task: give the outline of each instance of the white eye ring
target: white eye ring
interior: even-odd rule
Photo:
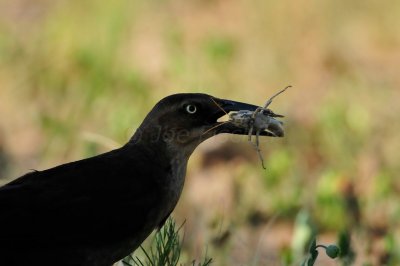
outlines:
[[[194,105],[187,105],[186,108],[186,112],[190,114],[192,114],[196,113],[197,109],[198,108]]]

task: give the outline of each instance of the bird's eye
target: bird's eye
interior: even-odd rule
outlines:
[[[196,113],[197,109],[198,108],[194,105],[187,105],[186,108],[186,112],[190,114],[192,114]]]

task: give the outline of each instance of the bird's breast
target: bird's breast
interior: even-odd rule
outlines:
[[[169,175],[165,181],[165,186],[167,198],[167,207],[171,212],[178,201],[180,196],[183,189],[185,179],[187,163],[186,159],[180,156],[176,156],[171,162]]]

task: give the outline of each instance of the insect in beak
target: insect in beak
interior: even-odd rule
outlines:
[[[255,135],[257,140],[253,143],[262,163],[263,168],[265,169],[263,159],[259,147],[259,136],[283,137],[284,135],[283,123],[275,118],[280,118],[285,116],[278,114],[276,114],[271,110],[267,108],[272,102],[275,97],[276,97],[292,86],[287,86],[287,87],[270,97],[262,108],[254,105],[238,102],[228,100],[224,100],[212,98],[211,99],[218,108],[216,113],[219,118],[224,115],[229,115],[229,121],[218,122],[205,133],[214,130],[218,133],[227,133],[243,135],[248,135],[248,140],[252,143],[252,136]]]

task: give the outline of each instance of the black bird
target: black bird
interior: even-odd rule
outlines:
[[[57,166],[47,170],[30,172],[0,188],[0,265],[68,265],[109,266],[126,256],[136,249],[153,230],[161,227],[176,205],[181,193],[184,183],[187,162],[194,149],[204,140],[218,133],[247,134],[247,130],[228,123],[215,127],[222,123],[216,121],[226,112],[242,110],[255,110],[257,106],[233,101],[220,99],[204,94],[173,94],[163,99],[151,110],[129,142],[122,147],[97,156]],[[268,129],[277,136],[283,136],[282,128],[274,128]],[[264,131],[261,135],[272,136],[270,132]]]

